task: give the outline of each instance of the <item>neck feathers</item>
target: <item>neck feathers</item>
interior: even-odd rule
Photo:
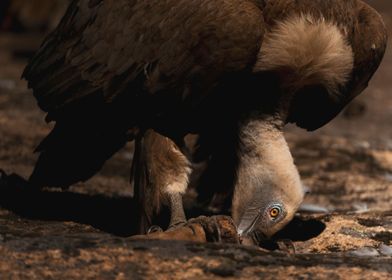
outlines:
[[[324,86],[331,95],[335,95],[338,91],[340,87],[345,85],[349,79],[353,69],[354,57],[352,49],[346,40],[344,32],[335,23],[326,21],[324,18],[317,19],[309,15],[297,15],[278,23],[266,34],[259,53],[257,61],[254,67],[254,72],[267,71],[277,72],[281,76],[285,88],[294,91],[302,88],[306,86],[311,86],[320,85]]]

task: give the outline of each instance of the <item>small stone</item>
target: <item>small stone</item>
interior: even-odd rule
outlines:
[[[369,209],[367,203],[358,203],[353,205],[354,211],[357,213],[365,213],[369,211]]]
[[[387,256],[392,256],[392,247],[390,246],[388,246],[382,243],[381,245],[380,243],[379,250],[379,251],[382,255]]]
[[[302,204],[299,209],[298,211],[304,213],[316,213],[314,214],[323,213],[329,213],[330,211],[326,208],[325,207],[313,204]]]
[[[380,253],[374,248],[368,247],[365,247],[358,249],[354,251],[349,252],[349,253],[351,256],[360,257],[376,257],[380,255]]]
[[[371,144],[367,141],[357,141],[354,144],[357,148],[366,149],[364,150],[369,149],[371,148]]]

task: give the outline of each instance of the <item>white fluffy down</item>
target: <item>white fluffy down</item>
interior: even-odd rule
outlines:
[[[255,72],[264,71],[284,71],[289,77],[284,77],[287,87],[297,89],[307,85],[323,84],[332,95],[337,91],[338,87],[345,84],[349,78],[353,68],[353,53],[343,34],[336,24],[329,22],[324,19],[317,19],[308,15],[302,15],[293,17],[277,24],[271,31],[267,33],[262,44],[254,70]]]
[[[166,182],[166,186],[164,190],[166,193],[170,194],[174,194],[178,193],[183,194],[186,192],[189,182],[189,178],[192,171],[191,166],[190,168],[191,165],[188,160],[177,148],[173,148],[173,150],[172,151],[178,155],[178,157],[182,158],[184,163],[186,163],[179,174],[176,174],[175,179],[169,182]]]

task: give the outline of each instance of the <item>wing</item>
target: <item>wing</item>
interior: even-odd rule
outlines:
[[[143,111],[147,105],[143,103],[141,96],[165,96],[159,100],[166,105],[165,100],[182,100],[189,95],[202,95],[203,91],[215,83],[218,78],[228,72],[242,71],[254,62],[263,33],[262,15],[260,9],[250,1],[203,0],[199,1],[174,0],[158,1],[131,0],[77,0],[72,2],[66,14],[58,27],[46,40],[26,68],[23,75],[32,89],[40,107],[55,119],[59,113],[93,95],[109,103],[126,93],[129,109]],[[189,90],[190,86],[196,83],[204,87],[196,93]]]
[[[29,182],[37,187],[48,186],[67,187],[79,181],[85,181],[100,170],[106,160],[123,147],[128,139],[128,129],[138,122],[142,123],[151,114],[163,115],[174,106],[179,106],[188,100],[200,100],[222,75],[239,71],[245,71],[255,59],[263,33],[263,22],[260,9],[251,1],[223,0],[199,0],[195,1],[179,0],[153,1],[149,0],[73,0],[57,29],[50,34],[26,68],[23,76],[27,79],[41,108],[48,113],[48,118],[57,121],[54,128],[36,150],[41,153]]]

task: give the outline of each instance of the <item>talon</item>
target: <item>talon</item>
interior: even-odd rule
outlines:
[[[216,241],[220,243],[222,242],[221,233],[222,235],[221,231],[218,221],[217,222],[217,217],[215,216],[214,215],[213,220],[216,231]]]
[[[170,225],[168,229],[166,230],[168,231],[172,231],[185,226],[189,223],[185,221],[181,221]]]
[[[159,232],[163,232],[162,228],[156,225],[151,226],[147,231],[147,235],[148,234]]]
[[[295,246],[292,240],[287,239],[283,239],[278,241],[277,242],[279,249],[280,250],[286,253],[291,254],[296,254],[296,251]]]

